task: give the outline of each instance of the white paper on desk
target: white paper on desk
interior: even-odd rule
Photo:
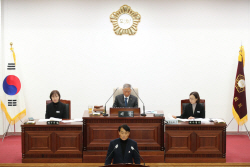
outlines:
[[[221,122],[226,122],[224,120],[220,119],[213,119],[211,120],[216,121],[220,123]]]
[[[35,123],[35,121],[27,121],[27,123]]]
[[[38,122],[45,122],[50,121],[50,119],[39,119]]]
[[[191,121],[191,119],[187,119],[175,118],[183,122]]]
[[[173,120],[174,119],[176,118],[173,118],[171,114],[169,112],[167,115],[167,119]]]
[[[74,122],[76,121],[73,120],[62,120],[63,123]]]
[[[59,121],[59,122],[63,120],[59,118],[50,117],[50,119],[48,120],[53,121]]]
[[[209,123],[210,121],[210,119],[206,118],[205,119],[201,118],[197,118],[193,120],[196,121],[201,121],[203,123]]]
[[[151,110],[146,110],[145,113],[148,114],[157,114],[157,111]]]
[[[74,121],[77,122],[82,122],[84,120],[81,118],[75,118]]]

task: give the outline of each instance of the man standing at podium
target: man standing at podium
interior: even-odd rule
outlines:
[[[130,134],[130,129],[128,125],[124,124],[118,127],[118,133],[120,137],[121,138],[116,139],[111,141],[109,146],[105,163],[105,165],[110,165],[113,158],[113,164],[126,163],[133,163],[133,158],[135,164],[140,164],[140,158],[138,149],[137,144],[135,141],[128,138]]]
[[[115,101],[113,105],[113,107],[129,107],[138,108],[138,101],[137,97],[136,97],[132,95],[131,94],[131,85],[129,84],[124,84],[123,87],[123,94],[118,95],[115,97]]]

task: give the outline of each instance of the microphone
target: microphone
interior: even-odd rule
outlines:
[[[145,166],[145,162],[143,158],[140,156],[139,152],[136,151],[132,145],[131,148],[131,149],[137,152],[137,153],[143,161],[144,162],[144,166]]]
[[[132,89],[134,92],[138,97],[143,104],[143,114],[142,112],[141,116],[146,116],[145,111],[145,106],[143,102],[139,96],[138,95],[133,88]]]
[[[107,103],[114,94],[118,89],[120,87],[117,87],[113,94],[111,96],[105,104],[104,111],[103,117],[104,116],[108,116],[108,114],[106,112],[106,105]]]
[[[107,160],[113,152],[114,150],[118,148],[118,143],[115,147],[106,159],[105,162],[107,161]]]

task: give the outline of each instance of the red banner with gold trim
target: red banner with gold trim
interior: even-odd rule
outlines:
[[[234,94],[232,111],[233,113],[233,115],[238,124],[238,125],[242,125],[246,123],[248,121],[247,112],[246,95],[245,78],[244,73],[245,55],[244,48],[242,45],[240,48],[238,59],[238,67],[235,82]]]

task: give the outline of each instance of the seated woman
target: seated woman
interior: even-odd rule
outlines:
[[[59,91],[55,90],[53,90],[50,94],[50,98],[52,102],[47,105],[46,108],[46,113],[45,118],[48,119],[51,117],[58,118],[62,118],[60,119],[66,118],[66,105],[64,103],[60,102],[60,95]]]
[[[205,111],[203,105],[200,104],[200,97],[198,93],[199,92],[191,92],[189,98],[190,103],[184,108],[184,111],[182,115],[180,116],[174,116],[173,114],[173,118],[181,118],[186,119],[186,118],[190,119],[201,118],[205,118]]]

